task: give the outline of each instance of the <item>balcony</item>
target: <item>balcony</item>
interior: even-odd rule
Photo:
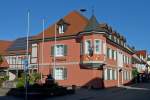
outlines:
[[[100,61],[84,61],[86,62],[81,62],[80,64],[82,68],[95,69],[102,69],[105,64],[104,62]]]

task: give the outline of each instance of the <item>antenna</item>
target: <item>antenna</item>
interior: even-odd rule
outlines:
[[[93,5],[92,7],[92,14],[93,16],[95,12],[94,7]]]

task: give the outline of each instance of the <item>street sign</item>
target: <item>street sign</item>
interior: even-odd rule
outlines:
[[[28,59],[24,59],[23,61],[24,67],[24,71],[27,71],[29,63],[28,65]]]

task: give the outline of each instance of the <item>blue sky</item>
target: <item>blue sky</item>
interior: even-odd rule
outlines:
[[[95,16],[97,16],[98,21],[101,22],[105,22],[112,26],[114,30],[122,34],[126,37],[129,44],[135,46],[137,50],[138,49],[145,49],[150,51],[150,44],[149,46],[150,40],[150,5],[150,0],[1,0],[0,5],[0,40],[13,40],[19,37],[26,36],[27,30],[27,10],[30,9],[31,13],[31,34],[29,35],[33,35],[37,34],[42,31],[42,19],[46,17],[46,27],[47,27],[56,21],[70,12],[74,10],[78,10],[81,8],[87,8],[87,12],[83,14],[90,18],[93,6],[95,10]]]

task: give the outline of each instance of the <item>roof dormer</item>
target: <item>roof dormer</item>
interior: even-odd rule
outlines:
[[[60,19],[57,24],[58,26],[58,33],[61,34],[65,33],[67,31],[68,27],[68,25],[71,25],[63,20],[65,19]]]

